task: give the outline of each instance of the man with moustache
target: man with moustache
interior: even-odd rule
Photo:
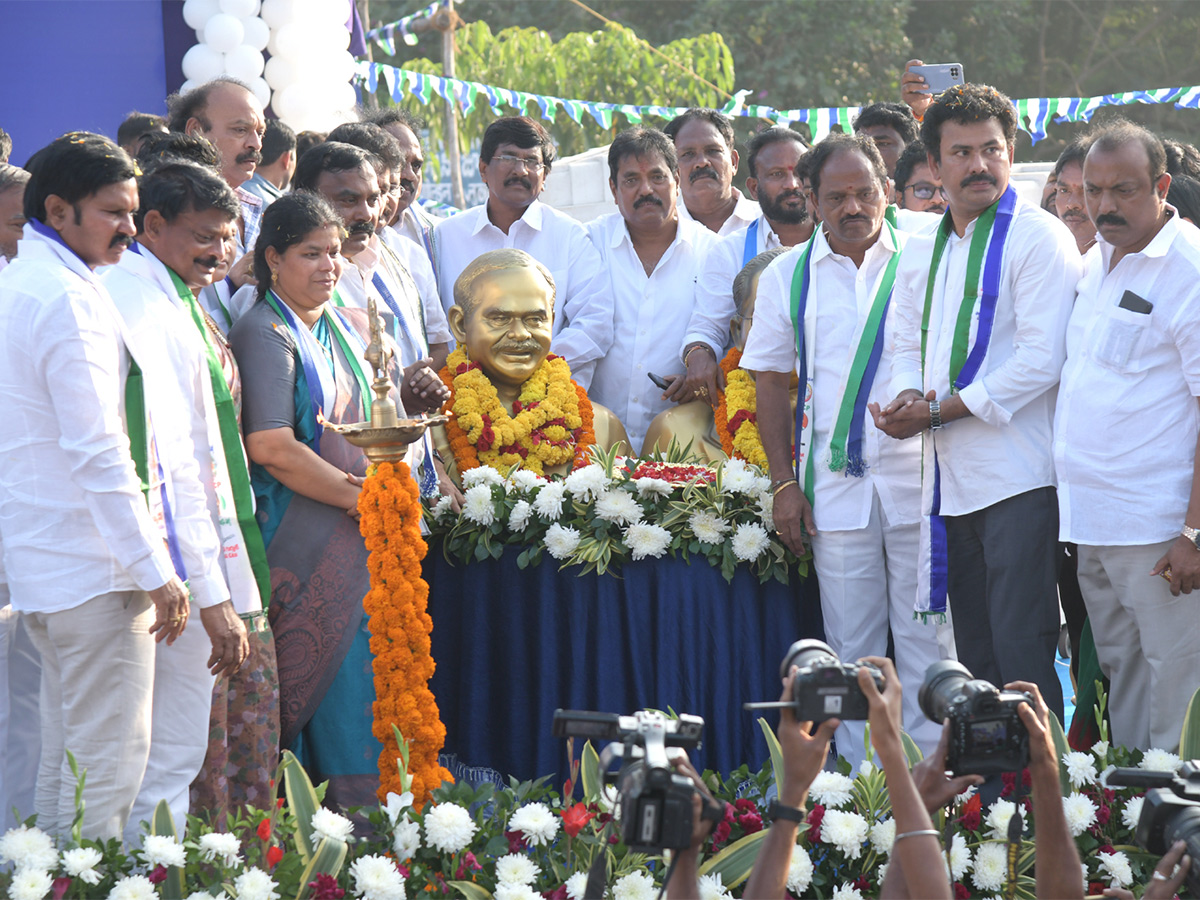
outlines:
[[[1109,703],[1114,742],[1130,747],[1176,749],[1187,705],[1200,683],[1200,620],[1190,593],[1200,587],[1200,472],[1197,468],[1200,415],[1200,236],[1165,200],[1171,182],[1162,141],[1143,128],[1118,119],[1093,134],[1082,168],[1087,210],[1099,233],[1096,246],[1088,252],[1067,334],[1067,350],[1054,425],[1054,450],[1062,539],[1078,544],[1078,577],[1090,618],[1100,667],[1112,682]]]
[[[422,188],[425,157],[419,136],[427,126],[421,118],[399,107],[392,106],[370,114],[366,120],[381,127],[395,138],[404,156],[404,164],[401,170],[399,201],[394,220],[388,223],[393,232],[424,248],[431,270],[435,262],[431,232],[441,218],[430,214],[421,207],[419,200]],[[414,265],[409,267],[420,287],[422,281]]]
[[[896,663],[904,690],[904,728],[927,754],[937,743],[942,727],[922,715],[916,697],[927,667],[940,658],[937,624],[914,618],[920,526],[920,440],[891,440],[864,421],[869,398],[885,396],[892,375],[892,360],[885,331],[888,307],[906,236],[885,220],[889,183],[882,156],[871,137],[831,135],[814,147],[809,160],[810,194],[822,224],[819,232],[772,263],[760,278],[755,318],[740,365],[756,372],[758,423],[773,482],[775,527],[782,540],[799,555],[810,541],[819,584],[827,642],[843,660],[886,653],[889,627],[895,635]],[[838,751],[856,768],[865,757],[863,722],[845,722],[837,730]],[[794,415],[789,386],[798,373],[802,400]]]
[[[944,186],[950,210],[934,233],[911,238],[900,265],[891,313],[894,318],[893,402],[871,407],[878,427],[898,440],[924,433],[923,510],[926,514],[918,611],[937,616],[951,598],[956,649],[976,676],[999,686],[1017,680],[1036,682],[1050,708],[1062,715],[1062,694],[1053,663],[1060,628],[1056,584],[1057,507],[1051,439],[1055,389],[1064,356],[1064,334],[1080,269],[1080,257],[1065,226],[1037,206],[1020,200],[1009,182],[1017,120],[1010,100],[990,86],[972,84],[947,89],[928,105],[921,128],[931,170]]]
[[[190,434],[171,428],[171,410],[154,407],[153,373],[141,371],[142,349],[134,344],[95,269],[117,263],[132,242],[138,198],[133,161],[111,141],[93,134],[71,132],[36,153],[24,202],[28,222],[17,261],[0,273],[0,381],[14,419],[23,425],[0,434],[0,525],[13,607],[19,611],[42,658],[42,754],[35,802],[40,828],[65,837],[72,827],[77,804],[65,754],[68,748],[88,775],[83,788],[82,836],[105,840],[122,836],[142,781],[150,751],[156,646],[165,639],[168,648],[184,633],[192,597],[203,610],[229,600],[217,568],[218,544],[207,510]]]
[[[197,471],[203,475],[209,520],[219,539],[218,578],[233,596],[219,604],[200,609],[199,618],[170,648],[159,648],[154,663],[154,698],[150,752],[140,789],[125,830],[126,845],[136,846],[142,820],[151,821],[156,805],[165,799],[179,828],[189,811],[189,787],[203,766],[207,749],[213,689],[216,678],[233,676],[247,657],[248,646],[243,614],[262,613],[262,595],[246,551],[249,544],[257,538],[260,571],[269,597],[269,576],[249,489],[249,477],[232,402],[227,402],[225,430],[218,421],[217,397],[231,398],[214,352],[215,372],[210,365],[211,330],[194,294],[211,282],[239,214],[238,198],[218,175],[190,162],[169,162],[143,176],[139,185],[138,239],[116,266],[106,267],[101,277],[138,348],[156,428],[191,435]],[[240,511],[228,484],[240,471],[245,490]]]
[[[551,351],[567,359],[574,380],[586,389],[590,384],[597,363],[611,348],[613,336],[613,305],[598,255],[581,223],[538,200],[556,155],[550,136],[540,124],[525,116],[501,117],[487,127],[480,148],[479,172],[488,189],[488,202],[438,223],[433,236],[439,292],[447,310],[453,303],[455,281],[470,262],[486,251],[505,248],[523,249],[551,271],[557,291]]]
[[[641,447],[652,419],[671,404],[695,399],[695,392],[687,392],[678,353],[695,303],[696,281],[704,261],[716,245],[716,236],[697,222],[682,218],[677,211],[679,172],[672,143],[663,132],[637,126],[618,135],[609,148],[610,187],[619,210],[588,223],[588,233],[602,259],[614,305],[612,350],[599,362],[590,392],[593,398],[614,412],[624,425],[634,451]],[[649,380],[648,374],[664,377],[668,387],[664,392]]]
[[[758,254],[777,247],[801,244],[811,236],[814,226],[806,205],[807,182],[803,160],[808,147],[796,132],[784,127],[772,127],[756,134],[747,145],[749,174],[747,189],[760,206],[761,216],[748,226],[720,239],[705,263],[698,282],[696,306],[691,316],[681,353],[686,371],[685,396],[696,396],[712,404],[717,402],[718,392],[724,389],[725,379],[717,363],[724,355],[729,343],[729,321],[737,313],[732,288],[734,279],[744,266]]]
[[[731,184],[738,168],[739,156],[735,148],[732,120],[716,110],[704,108],[691,108],[672,120],[663,130],[674,141],[679,168],[680,194],[682,201],[677,207],[680,219],[698,221],[705,227],[723,237],[748,226],[760,216],[760,210],[755,202],[745,197]]]
[[[1071,231],[1080,253],[1085,254],[1096,242],[1096,228],[1088,214],[1085,201],[1083,173],[1083,164],[1089,148],[1089,137],[1081,136],[1071,142],[1063,151],[1056,162],[1053,174],[1055,178],[1054,206],[1057,216]]]

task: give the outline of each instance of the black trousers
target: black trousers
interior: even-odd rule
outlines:
[[[1054,662],[1060,627],[1056,581],[1058,572],[1058,509],[1055,488],[1047,487],[1019,494],[972,513],[945,517],[948,547],[948,588],[958,657],[975,676],[1000,687],[1017,679],[1036,683],[1049,709],[1063,720],[1063,697]]]

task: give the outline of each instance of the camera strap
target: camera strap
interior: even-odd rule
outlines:
[[[1013,800],[1015,807],[1013,814],[1008,823],[1007,830],[1006,861],[1007,874],[1005,889],[1005,900],[1014,900],[1018,876],[1017,870],[1023,830],[1022,795],[1024,785],[1023,772],[1017,772],[1014,781],[1014,789]]]

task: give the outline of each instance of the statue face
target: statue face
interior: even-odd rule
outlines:
[[[730,333],[734,346],[743,352],[751,330],[756,300],[757,290],[762,273],[767,267],[762,265],[755,273],[749,287],[747,295],[738,306],[738,310],[730,321]]]
[[[496,385],[517,388],[529,378],[550,352],[553,317],[549,287],[540,273],[531,267],[515,267],[491,271],[475,281],[475,296],[468,315],[457,305],[451,308],[448,319],[456,341],[465,347],[470,359],[478,363]]]

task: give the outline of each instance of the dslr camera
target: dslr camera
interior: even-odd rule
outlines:
[[[681,850],[690,847],[694,826],[692,799],[695,788],[690,778],[676,772],[670,761],[686,755],[686,750],[700,747],[704,724],[700,717],[685,714],[671,720],[658,711],[640,711],[631,716],[559,709],[554,713],[553,736],[610,741],[599,757],[606,784],[616,785],[619,797],[619,818],[622,842],[632,849],[657,854],[664,849]],[[607,769],[616,758],[622,761],[620,769],[614,773]]]
[[[1017,713],[1022,704],[1032,705],[1033,698],[1026,692],[1002,690],[986,681],[974,678],[964,666],[954,660],[941,660],[929,666],[918,694],[920,708],[926,717],[937,723],[950,719],[951,732],[946,765],[955,775],[974,774],[986,776],[1004,772],[1020,772],[1028,765],[1030,756],[1028,731]]]
[[[877,667],[870,663],[844,664],[826,643],[813,639],[805,639],[796,642],[791,646],[780,666],[780,678],[785,679],[793,666],[800,667],[793,680],[792,701],[745,703],[744,709],[793,708],[797,720],[803,722],[820,722],[833,718],[844,720],[866,720],[869,716],[869,704],[858,683],[857,676],[860,669],[865,669],[871,673],[877,687],[882,693],[885,677]]]
[[[1181,767],[1179,774],[1151,771],[1134,768],[1117,768],[1108,774],[1107,784],[1113,786],[1148,787],[1135,831],[1136,841],[1148,852],[1162,856],[1178,840],[1184,841],[1187,854],[1194,860],[1185,880],[1190,896],[1200,896],[1200,868],[1195,861],[1200,860],[1200,760],[1192,760]]]

